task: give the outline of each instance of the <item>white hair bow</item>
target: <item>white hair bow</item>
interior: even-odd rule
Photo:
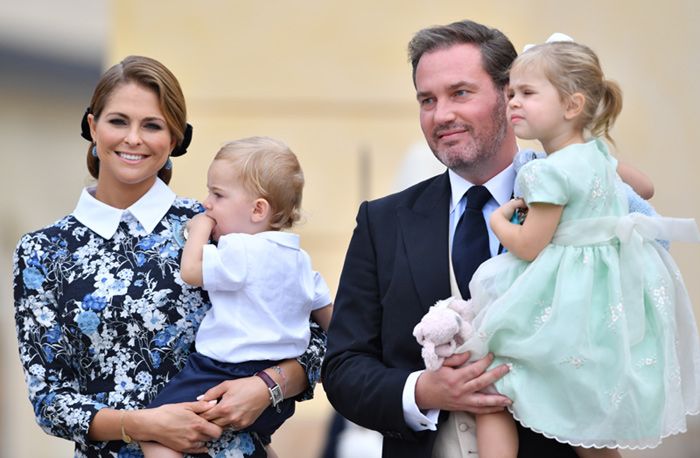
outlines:
[[[551,35],[546,41],[545,43],[560,42],[574,42],[573,38],[567,35],[562,33],[556,32]],[[523,53],[524,52],[536,45],[534,44],[526,44],[523,49]]]

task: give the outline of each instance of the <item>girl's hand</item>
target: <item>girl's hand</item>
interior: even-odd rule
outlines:
[[[509,221],[512,219],[514,212],[518,209],[527,209],[527,205],[522,198],[515,198],[507,202],[497,209],[495,213],[499,214],[504,218]]]
[[[216,404],[201,401],[165,405],[152,409],[144,409],[139,411],[127,412],[124,418],[125,429],[129,432],[133,439],[141,441],[155,441],[174,450],[186,453],[206,453],[206,443],[219,438],[222,433],[222,428],[204,419],[200,415],[211,409]]]
[[[268,389],[263,380],[256,376],[253,376],[224,382],[210,389],[199,399],[202,401],[219,400],[216,406],[201,414],[201,418],[222,427],[231,427],[236,430],[240,430],[250,426],[271,403]]]

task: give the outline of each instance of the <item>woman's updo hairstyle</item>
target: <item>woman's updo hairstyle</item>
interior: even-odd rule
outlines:
[[[87,113],[91,113],[98,119],[112,94],[117,88],[130,83],[135,83],[154,92],[158,98],[160,109],[164,115],[167,126],[177,145],[173,152],[174,156],[184,154],[191,138],[191,128],[186,121],[186,106],[184,96],[178,81],[172,73],[165,66],[155,59],[141,56],[128,56],[124,60],[108,69],[102,76],[96,86]],[[98,178],[99,170],[99,159],[92,155],[93,142],[88,149],[87,158],[87,167],[92,177]],[[159,171],[158,177],[168,184],[172,174],[172,169],[165,166]],[[86,137],[84,117],[83,126],[83,137],[90,139],[89,130]]]

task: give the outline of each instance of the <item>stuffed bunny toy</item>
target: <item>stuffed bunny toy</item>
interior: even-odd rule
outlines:
[[[427,370],[436,371],[441,367],[445,359],[454,354],[456,348],[464,343],[474,333],[471,325],[474,315],[469,302],[451,297],[450,298],[438,301],[429,310],[415,327],[413,333],[417,340],[423,347],[421,352]]]

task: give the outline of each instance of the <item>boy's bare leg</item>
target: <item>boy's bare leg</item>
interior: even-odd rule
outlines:
[[[143,453],[146,458],[182,458],[183,454],[167,447],[157,442],[140,442],[139,444]]]

